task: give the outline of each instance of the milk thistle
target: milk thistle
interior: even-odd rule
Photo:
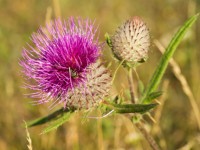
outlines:
[[[96,37],[97,28],[94,27],[94,23],[89,20],[82,20],[81,18],[75,19],[71,17],[66,22],[59,19],[47,24],[45,28],[40,28],[37,33],[33,34],[31,39],[34,46],[28,46],[28,48],[24,48],[22,55],[23,58],[20,63],[23,68],[23,72],[29,81],[32,80],[36,83],[30,82],[26,87],[31,89],[36,92],[31,94],[31,97],[37,98],[36,102],[39,104],[46,102],[53,101],[53,105],[57,103],[63,102],[65,107],[87,108],[91,107],[95,104],[100,101],[99,98],[94,99],[96,95],[100,96],[99,94],[99,90],[102,96],[106,95],[107,90],[101,89],[101,82],[108,81],[110,77],[107,73],[106,68],[100,65],[100,64],[94,67],[98,59],[101,54],[102,45]],[[93,69],[98,69],[102,67],[104,71],[99,73],[97,77],[98,78],[101,77],[100,81],[97,79],[94,82],[90,81],[94,73]],[[100,84],[99,89],[94,89],[98,92],[93,91],[89,92],[91,89],[88,85],[89,83],[94,86],[94,84]],[[87,97],[91,94],[93,95],[93,99]]]

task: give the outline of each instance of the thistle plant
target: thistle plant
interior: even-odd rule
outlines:
[[[154,100],[163,93],[157,90],[169,62],[181,40],[186,32],[198,18],[198,14],[188,19],[184,25],[179,29],[169,44],[148,84],[140,96],[137,102],[134,99],[135,97],[133,89],[133,82],[132,69],[137,67],[137,65],[146,61],[148,57],[148,53],[150,45],[150,37],[148,27],[140,17],[133,17],[121,24],[112,35],[106,34],[106,42],[119,62],[119,66],[122,65],[129,71],[129,87],[131,99],[124,101],[124,97],[119,94],[113,96],[109,92],[111,88],[115,74],[111,75],[109,68],[104,66],[101,57],[101,55],[104,43],[99,41],[94,23],[89,20],[69,18],[67,21],[56,20],[46,25],[46,28],[40,28],[37,33],[32,34],[33,46],[29,46],[23,50],[21,64],[28,83],[26,87],[34,91],[31,95],[32,98],[36,98],[36,103],[40,104],[52,101],[51,108],[55,105],[61,103],[62,107],[54,112],[45,117],[40,118],[29,123],[28,126],[35,126],[49,122],[53,122],[49,126],[42,131],[42,133],[47,133],[57,128],[69,120],[72,114],[81,110],[87,111],[93,109],[99,109],[104,113],[110,112],[122,114],[129,113],[128,117],[142,133],[153,149],[160,149],[154,139],[148,133],[143,126],[142,120],[145,113],[149,113],[158,105]]]

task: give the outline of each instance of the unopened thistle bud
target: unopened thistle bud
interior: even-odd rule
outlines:
[[[112,37],[111,39],[112,45],[112,49],[114,54],[119,60],[123,60],[126,62],[134,65],[138,63],[145,62],[148,57],[148,53],[150,44],[150,40],[149,31],[146,25],[143,21],[143,20],[138,17],[133,17],[125,22],[120,26],[118,28],[115,33]]]

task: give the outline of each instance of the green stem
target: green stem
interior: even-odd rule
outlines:
[[[130,94],[131,98],[131,101],[134,105],[135,101],[134,89],[133,85],[134,85],[133,81],[133,77],[132,68],[129,68],[128,71],[128,79]]]

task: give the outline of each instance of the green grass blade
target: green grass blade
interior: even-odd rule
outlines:
[[[192,26],[197,19],[198,19],[199,13],[198,13],[187,20],[184,25],[180,28],[172,39],[166,50],[161,59],[159,64],[156,69],[143,95],[142,100],[143,103],[148,103],[152,101],[149,101],[148,96],[151,93],[156,91],[161,80],[165,72],[170,59],[173,55],[177,47],[180,43],[188,29]]]

